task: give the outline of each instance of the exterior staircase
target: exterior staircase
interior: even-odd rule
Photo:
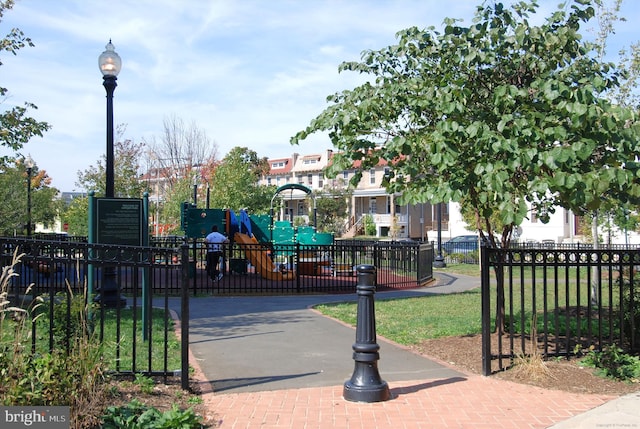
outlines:
[[[352,216],[349,221],[349,225],[346,231],[342,236],[342,238],[353,238],[360,233],[362,233],[364,228],[364,216],[361,216],[356,222]]]

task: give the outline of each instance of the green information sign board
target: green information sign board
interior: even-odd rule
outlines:
[[[141,199],[100,198],[96,198],[96,233],[97,243],[107,244],[143,246],[143,203]]]

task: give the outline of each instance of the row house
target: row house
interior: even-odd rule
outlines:
[[[260,179],[259,184],[280,186],[293,183],[303,185],[318,194],[329,188],[344,190],[349,197],[347,218],[343,237],[348,238],[363,233],[364,219],[372,219],[376,237],[409,238],[421,241],[436,241],[438,228],[437,211],[441,210],[440,229],[443,241],[458,235],[472,234],[461,215],[459,205],[453,202],[433,205],[427,202],[420,204],[399,204],[399,194],[389,194],[381,184],[390,168],[386,161],[381,160],[376,167],[364,172],[356,188],[349,188],[348,184],[359,166],[355,163],[353,169],[344,171],[332,180],[324,176],[324,171],[331,161],[333,150],[327,150],[316,154],[293,154],[289,157],[269,159],[270,172]],[[549,223],[542,223],[533,211],[518,229],[513,238],[522,242],[585,242],[585,237],[580,235],[581,219],[568,210],[559,208],[552,214]],[[297,216],[310,224],[309,214],[313,206],[312,198],[302,191],[293,190],[280,193],[275,219],[293,221]],[[150,169],[140,178],[148,183],[150,192],[150,203],[155,203],[153,223],[157,233],[163,226],[157,207],[163,200],[164,191],[171,181],[184,175],[185,171],[168,171],[164,169]],[[601,239],[606,242],[617,243],[640,244],[640,235],[634,232],[615,231],[611,234],[601,233]]]
[[[335,178],[329,179],[324,175],[324,171],[331,161],[333,151],[327,150],[321,153],[301,155],[294,152],[291,157],[269,159],[270,172],[262,177],[259,183],[263,185],[273,185],[278,187],[292,183],[304,185],[316,193],[321,193],[323,189],[331,188],[350,192],[348,218],[345,225],[346,237],[354,235],[362,230],[366,218],[373,219],[377,237],[412,238],[420,240],[426,239],[430,229],[434,228],[434,207],[428,203],[417,205],[398,205],[398,195],[388,194],[381,184],[390,167],[383,159],[376,167],[364,173],[357,187],[348,189],[349,183],[359,165],[354,165],[354,169],[344,171]],[[282,202],[275,216],[279,219],[293,221],[295,217],[300,217],[309,222],[308,214],[313,201],[303,192],[292,190],[281,194]],[[444,205],[442,219],[445,226],[448,218],[447,205]]]
[[[400,205],[398,195],[388,194],[382,185],[383,179],[391,167],[382,159],[376,167],[364,172],[358,185],[350,190],[348,219],[345,225],[344,238],[361,233],[365,217],[372,219],[375,226],[375,235],[379,237],[408,238],[423,241],[435,241],[439,228],[443,240],[459,235],[473,234],[462,217],[459,205],[453,202],[433,205],[429,203]],[[324,176],[324,169],[330,164],[333,152],[328,150],[322,153],[303,155],[294,152],[291,157],[270,159],[270,172],[261,178],[260,184],[280,186],[290,183],[302,184],[318,194],[326,187],[347,190],[348,184],[358,167],[356,163],[353,170],[345,170],[335,178],[329,179]],[[514,240],[522,242],[552,242],[556,243],[585,242],[585,237],[580,234],[582,219],[566,209],[559,208],[551,215],[549,223],[543,223],[533,210],[523,224],[514,231]],[[284,200],[279,211],[275,214],[278,219],[292,221],[297,215],[309,222],[308,216],[312,202],[304,192],[292,191],[279,196]],[[614,231],[613,235],[601,233],[601,241],[615,243],[640,244],[640,235],[634,232]],[[441,210],[441,221],[438,229],[437,210]]]

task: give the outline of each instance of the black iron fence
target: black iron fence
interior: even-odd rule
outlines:
[[[279,294],[302,293],[353,293],[355,289],[356,266],[364,264],[374,265],[377,269],[377,290],[408,288],[413,288],[426,283],[432,279],[433,246],[427,244],[392,242],[336,242],[330,245],[281,244],[275,245],[256,243],[243,244],[231,243],[224,247],[223,276],[220,280],[213,278],[207,271],[206,246],[202,240],[189,241],[190,286],[193,294],[258,294],[272,293]]]
[[[152,247],[102,245],[60,236],[60,240],[43,240],[32,238],[0,238],[0,263],[4,268],[12,265],[16,275],[10,279],[7,292],[12,303],[32,310],[30,314],[45,324],[33,320],[32,349],[69,348],[71,338],[78,326],[73,307],[88,308],[88,323],[95,337],[104,345],[111,371],[118,374],[140,373],[169,376],[180,372],[183,386],[188,386],[188,338],[189,298],[197,294],[251,294],[324,293],[355,292],[357,266],[364,264],[377,266],[377,289],[411,288],[429,281],[432,277],[433,249],[431,245],[388,242],[340,243],[325,246],[244,244],[234,243],[225,247],[222,279],[212,279],[206,268],[206,246],[199,240],[186,242],[180,238],[155,242]],[[180,322],[174,319],[169,302],[180,300]],[[42,300],[36,311],[32,304]],[[87,302],[88,295],[97,297]],[[16,254],[22,255],[14,264]],[[180,338],[176,333],[180,323]]]
[[[188,258],[184,264],[188,271],[188,284],[192,294],[285,293],[330,293],[353,292],[355,287],[355,268],[363,263],[377,267],[377,286],[380,290],[415,287],[426,283],[432,279],[433,247],[429,244],[394,242],[337,242],[331,245],[268,245],[257,243],[244,244],[234,243],[225,246],[221,279],[213,279],[207,269],[207,248],[203,240],[186,240],[175,237],[170,239],[154,240],[150,248],[89,244],[83,241],[69,240],[58,241],[14,238],[1,238],[3,264],[7,263],[16,248],[25,253],[18,275],[13,281],[15,290],[24,290],[31,284],[33,294],[65,292],[67,288],[80,289],[89,281],[96,292],[103,288],[103,268],[112,269],[120,293],[134,295],[139,292],[143,284],[152,295],[164,294],[180,296],[182,287],[180,275],[183,264],[180,246],[188,246]]]
[[[444,259],[447,264],[480,264],[480,250],[479,241],[474,240],[472,241],[446,241],[442,243],[442,252]],[[545,249],[568,250],[593,249],[593,244],[589,243],[556,243],[552,240],[544,240],[540,242],[511,242],[509,246],[513,249]],[[624,250],[630,246],[618,244],[599,244],[599,249]],[[437,243],[432,241],[435,250],[437,253]]]
[[[4,287],[11,304],[27,308],[32,319],[31,350],[70,349],[70,343],[79,332],[90,332],[92,339],[104,345],[105,361],[111,371],[117,374],[142,373],[152,375],[172,376],[180,373],[182,385],[188,388],[188,336],[179,338],[176,334],[176,322],[169,307],[169,296],[182,291],[182,334],[188,335],[188,278],[187,265],[165,263],[181,250],[180,260],[188,256],[186,245],[182,249],[103,245],[70,240],[56,241],[10,238],[0,238],[0,263],[5,267],[13,266],[14,275]],[[116,295],[115,305],[106,305],[105,296],[112,292]],[[111,275],[114,291],[107,291],[107,271]],[[152,294],[156,298],[151,306]],[[95,301],[87,298],[96,295]],[[125,302],[120,306],[120,296]]]
[[[613,245],[600,250],[584,246],[549,246],[534,248],[528,244],[504,249],[482,248],[482,309],[483,371],[485,376],[512,364],[516,356],[539,353],[545,357],[561,356],[566,358],[592,348],[598,350],[614,344],[629,352],[640,353],[640,250]]]

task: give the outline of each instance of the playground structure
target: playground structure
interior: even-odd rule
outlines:
[[[298,190],[310,194],[311,190],[299,184],[288,184],[279,188],[271,200],[271,215],[250,215],[243,209],[237,215],[232,209],[200,209],[188,203],[183,203],[182,214],[182,227],[187,237],[193,240],[193,260],[196,260],[196,240],[205,237],[210,232],[213,225],[217,225],[219,230],[224,232],[231,242],[227,254],[229,273],[244,274],[254,272],[265,279],[277,281],[293,281],[297,275],[320,275],[333,272],[332,258],[329,252],[323,250],[322,246],[333,245],[335,236],[331,233],[320,233],[315,230],[315,199],[314,203],[314,226],[309,225],[293,226],[291,221],[281,220],[274,220],[273,204],[276,197],[280,192]],[[339,267],[344,273],[351,272],[343,267]]]

